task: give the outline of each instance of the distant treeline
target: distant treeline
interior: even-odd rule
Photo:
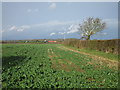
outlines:
[[[108,53],[119,54],[120,52],[120,47],[119,49],[120,45],[120,39],[106,40],[84,40],[72,39],[68,39],[64,41],[63,44],[69,46],[76,47],[77,48],[81,48],[92,49],[105,52]]]
[[[46,43],[59,43],[63,42],[63,39],[34,39],[32,40],[5,40],[1,41],[3,44],[8,43],[39,43],[37,44],[41,43],[39,44]]]

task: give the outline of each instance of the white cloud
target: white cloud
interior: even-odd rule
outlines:
[[[78,32],[79,25],[78,27],[78,25],[74,25],[72,24],[68,29],[67,34],[71,33],[75,33]]]
[[[9,28],[10,31],[15,30],[18,28],[15,26],[13,26]]]
[[[12,31],[23,31],[31,28],[35,28],[48,27],[53,27],[60,26],[69,25],[75,22],[76,21],[49,21],[47,22],[38,24],[26,25],[19,26],[13,25],[14,26],[9,26],[8,29],[5,30]]]
[[[8,28],[9,31],[23,31],[30,28],[30,26],[26,25],[20,26],[16,26],[14,25]]]
[[[79,26],[77,24],[75,25],[72,24],[68,29],[63,28],[64,30],[64,32],[59,32],[54,34],[63,35],[73,33],[74,33],[78,32],[78,28]],[[55,33],[50,33],[53,34]]]
[[[68,25],[74,23],[76,21],[48,21],[48,22],[37,24],[31,25],[34,27],[42,27],[40,26],[45,27],[50,27],[55,26]]]
[[[28,9],[27,12],[29,13],[33,10],[30,9]]]
[[[22,25],[24,26],[20,26],[20,28],[27,29],[31,28],[30,27],[29,25]]]
[[[78,32],[78,29],[73,29],[75,30],[68,31],[67,34],[71,33],[75,33]]]
[[[57,33],[51,33],[50,36],[52,36],[56,34]]]
[[[50,36],[58,34],[56,35],[62,35],[66,34],[66,32],[62,32],[54,33],[54,32],[50,34]]]
[[[49,5],[49,9],[55,9],[57,7],[56,3],[52,3]]]
[[[66,34],[66,32],[58,32],[58,34],[62,35]]]
[[[17,31],[20,32],[24,31],[24,29],[22,28],[18,28]]]
[[[30,28],[54,28],[55,27],[56,28],[56,27],[64,27],[65,26],[71,25],[69,28],[66,28],[66,30],[64,32],[55,33],[55,34],[53,33],[49,35],[55,35],[55,34],[63,35],[64,34],[74,33],[77,32],[76,28],[75,28],[77,26],[73,25],[73,23],[76,23],[77,22],[77,20],[76,21],[49,21],[44,23],[40,23],[40,24],[32,24],[32,25],[21,25],[21,26],[16,26],[17,25],[9,26],[8,29],[5,30],[6,31],[7,30],[7,31],[18,31],[18,32],[22,32],[22,31],[29,30]],[[66,30],[69,30],[67,32],[65,32]],[[72,24],[72,25],[71,24]],[[63,30],[63,29],[62,29]]]
[[[103,33],[103,35],[107,35],[107,33]]]
[[[79,26],[77,25],[81,23],[77,21],[79,20],[71,21],[59,21],[55,20],[57,21],[53,20],[55,21],[50,21],[42,23],[29,25],[16,26],[14,25],[8,28],[10,29],[7,30],[11,31],[15,30],[13,31],[22,31],[32,28],[41,28],[42,26],[42,28],[46,27],[47,28],[51,28],[52,27],[53,28],[57,26],[62,26],[60,27],[71,25],[70,27],[65,30],[69,30],[65,32],[68,34],[73,33],[79,32],[78,31]],[[107,28],[108,28],[115,27],[113,28],[118,27],[118,20],[116,19],[103,19],[102,21],[106,22],[107,24]],[[65,34],[62,32],[60,33],[58,34]]]
[[[72,29],[74,25],[72,24],[73,25],[69,25],[71,26],[67,29],[70,30]]]

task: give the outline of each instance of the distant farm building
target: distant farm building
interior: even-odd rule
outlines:
[[[58,41],[47,41],[50,43],[56,43]]]

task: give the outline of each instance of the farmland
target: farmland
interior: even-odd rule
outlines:
[[[117,88],[118,84],[118,74],[117,67],[113,65],[110,63],[99,61],[89,57],[86,55],[63,48],[65,46],[63,46],[59,44],[3,44],[2,49],[2,87],[5,88]]]

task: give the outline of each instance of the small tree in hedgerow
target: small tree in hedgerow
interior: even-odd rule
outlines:
[[[102,20],[98,18],[94,18],[90,17],[81,24],[79,24],[79,28],[77,29],[81,32],[79,33],[82,33],[82,35],[81,39],[90,40],[90,39],[93,34],[97,34],[96,33],[101,31],[105,29],[106,27],[106,23],[101,21]]]

